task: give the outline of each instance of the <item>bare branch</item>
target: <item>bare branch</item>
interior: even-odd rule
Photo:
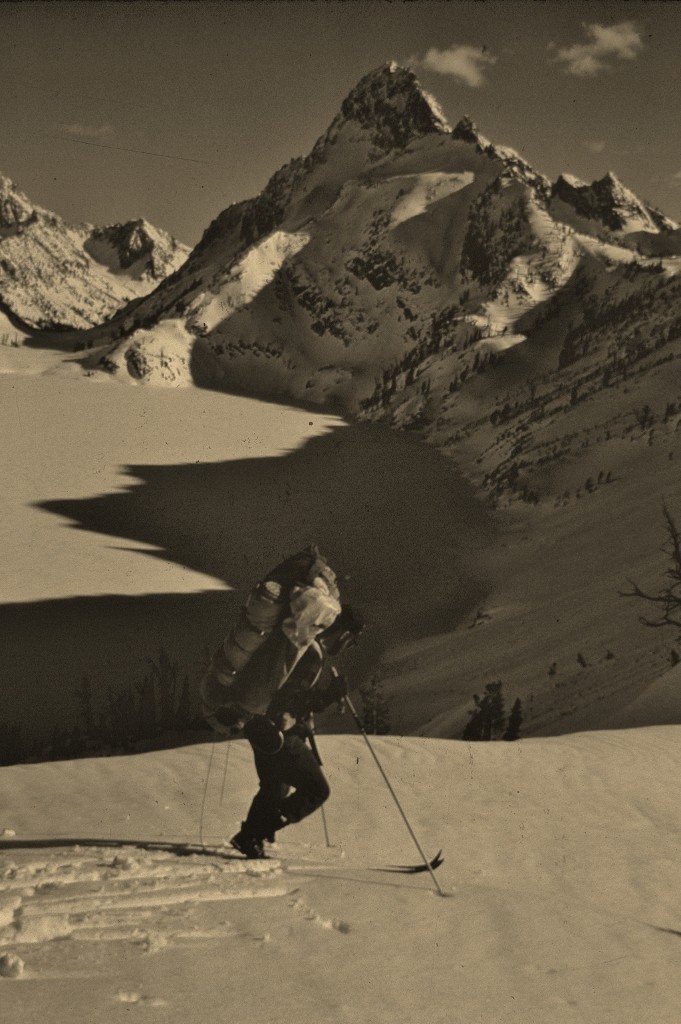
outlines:
[[[626,597],[635,597],[646,600],[652,603],[666,604],[666,592],[656,595],[649,594],[644,591],[631,579],[627,578],[632,589],[629,591],[619,591],[619,596]]]
[[[663,510],[667,539],[661,550],[670,557],[671,563],[664,574],[671,582],[656,593],[650,593],[644,590],[634,581],[627,577],[630,590],[619,592],[620,596],[640,599],[659,609],[659,617],[650,619],[644,616],[639,616],[639,621],[648,627],[657,628],[670,626],[679,631],[679,636],[681,640],[681,534],[667,506],[663,505]]]

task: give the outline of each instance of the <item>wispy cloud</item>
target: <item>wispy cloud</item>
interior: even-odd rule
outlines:
[[[482,87],[485,83],[485,71],[496,63],[498,58],[489,52],[486,47],[475,47],[467,45],[452,45],[443,51],[433,47],[428,50],[422,58],[416,58],[411,62],[440,74],[455,77],[469,86],[475,88]]]
[[[582,144],[586,149],[595,154],[600,154],[606,149],[606,143],[601,140],[584,140]]]
[[[564,64],[565,73],[579,77],[594,76],[604,71],[612,70],[613,62],[619,60],[635,60],[643,46],[641,35],[634,21],[627,20],[607,26],[596,23],[584,23],[583,27],[588,41],[559,49],[556,54],[554,60]]]
[[[59,123],[54,126],[54,130],[74,139],[97,141],[103,141],[111,138],[114,134],[114,130],[113,126],[107,123],[96,125],[79,122],[73,122],[69,123]]]
[[[679,170],[673,175],[673,179],[676,181],[681,182],[681,170]]]

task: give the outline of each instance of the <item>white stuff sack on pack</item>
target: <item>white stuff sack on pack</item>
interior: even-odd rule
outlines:
[[[289,604],[291,614],[284,619],[281,625],[282,632],[298,648],[306,647],[316,637],[334,622],[341,612],[341,606],[337,596],[338,592],[335,586],[331,589],[323,577],[317,575],[310,585],[294,587],[290,595]]]

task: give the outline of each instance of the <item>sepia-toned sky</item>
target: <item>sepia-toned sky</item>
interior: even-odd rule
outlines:
[[[0,169],[35,201],[73,222],[84,220],[101,224],[143,216],[192,245],[224,206],[258,193],[272,173],[292,157],[307,153],[359,78],[388,59],[413,66],[423,84],[439,100],[451,123],[468,113],[491,141],[512,146],[551,179],[566,170],[590,182],[610,169],[639,194],[681,221],[681,152],[679,122],[681,91],[681,3],[629,0],[442,0],[346,0],[135,2],[106,3],[100,0],[6,3],[0,4],[0,37],[4,42],[0,73]]]

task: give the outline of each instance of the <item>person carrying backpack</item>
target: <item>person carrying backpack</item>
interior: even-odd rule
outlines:
[[[319,761],[313,737],[313,714],[341,701],[348,691],[344,676],[330,673],[330,661],[356,643],[363,628],[362,621],[353,609],[344,604],[336,621],[306,647],[305,653],[298,658],[291,652],[295,662],[285,682],[273,697],[265,715],[252,717],[244,726],[244,735],[253,749],[259,787],[240,830],[230,841],[233,846],[250,858],[264,857],[264,841],[274,842],[277,831],[301,820],[322,806],[331,793]]]
[[[231,840],[232,845],[250,859],[265,857],[264,841],[273,841],[277,831],[308,816],[325,802],[330,793],[313,742],[312,715],[342,700],[348,690],[345,678],[330,670],[330,662],[356,643],[364,627],[360,615],[348,605],[341,605],[335,575],[314,545],[284,561],[254,588],[235,625],[216,654],[202,688],[205,717],[215,730],[233,735],[242,729],[253,750],[260,785],[239,832]]]

